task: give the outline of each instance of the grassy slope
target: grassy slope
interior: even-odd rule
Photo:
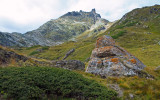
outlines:
[[[118,36],[120,37],[116,39],[116,42],[121,46],[140,59],[145,65],[149,66],[156,67],[160,65],[160,45],[158,45],[158,43],[160,40],[160,22],[159,24],[160,17],[159,12],[160,14],[160,10],[152,10],[155,9],[160,9],[160,6],[154,6],[152,7],[147,7],[140,9],[132,10],[134,11],[130,12],[124,17],[118,22],[112,26],[109,30],[107,30],[105,34],[108,33],[113,36],[122,31],[126,31],[127,32],[122,35],[124,36]],[[125,20],[121,20],[124,18],[125,18]]]
[[[95,43],[96,38],[95,38],[91,40],[88,39],[83,41],[75,42],[67,42],[60,45],[51,47],[47,50],[45,50],[41,52],[35,53],[37,54],[32,55],[32,57],[45,58],[43,59],[54,60],[62,60],[65,55],[70,49],[75,48],[75,52],[68,57],[67,59],[78,60],[85,61],[88,57],[89,59],[92,50],[93,50]],[[35,47],[33,47],[29,49],[27,48],[21,48],[21,50],[15,50],[19,53],[26,54],[28,56],[30,56],[31,53],[35,51],[37,51],[35,50],[43,47],[37,46]]]

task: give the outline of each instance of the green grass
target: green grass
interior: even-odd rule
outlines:
[[[45,59],[50,60],[62,60],[67,52],[72,49],[75,48],[75,52],[74,52],[66,59],[69,60],[79,60],[85,62],[87,58],[89,58],[93,49],[94,49],[95,45],[96,38],[89,38],[89,39],[87,38],[86,40],[75,42],[69,41],[71,42],[66,42],[60,45],[54,46],[49,47],[49,49],[47,46],[47,50],[45,50],[42,52],[37,51],[37,49],[45,48],[43,47],[39,47],[30,49],[26,48],[21,48],[21,50],[16,50],[17,53],[24,54],[27,56],[31,56],[32,54],[32,57],[36,57]]]
[[[13,67],[9,67],[11,68],[0,68],[0,87],[1,95],[5,95],[6,98],[13,98],[17,100],[18,100],[41,99],[44,97],[48,97],[49,98],[51,96],[56,99],[56,97],[60,96],[64,98],[91,99],[111,100],[116,99],[116,92],[112,91],[101,85],[100,85],[95,81],[85,78],[81,75],[71,71],[63,69],[46,67],[23,67],[19,68]]]
[[[49,46],[46,46],[42,47],[42,50],[48,50],[49,48]]]
[[[134,100],[159,100],[160,96],[160,88],[159,83],[160,85],[160,70],[158,71],[154,71],[154,68],[150,67],[147,67],[145,70],[151,74],[155,76],[155,79],[151,79],[141,78],[137,76],[131,77],[107,77],[106,79],[102,79],[100,76],[91,74],[90,73],[86,73],[81,71],[74,71],[81,74],[85,77],[89,79],[90,79],[94,80],[103,85],[110,84],[118,84],[123,91],[124,95],[121,99],[124,100],[128,99],[129,100],[132,98],[129,98],[129,94],[132,93],[134,96]]]
[[[120,38],[118,37],[125,35],[123,34],[127,32],[123,30],[121,31],[116,34],[111,36],[114,40],[115,39]]]
[[[30,56],[33,55],[38,54],[40,52],[38,51],[34,51],[29,54]]]

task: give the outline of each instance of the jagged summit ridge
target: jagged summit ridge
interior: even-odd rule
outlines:
[[[100,14],[98,14],[96,13],[96,9],[95,8],[90,11],[92,12],[86,12],[81,10],[78,12],[79,11],[75,11],[69,12],[67,13],[60,17],[62,18],[68,16],[80,16],[93,17],[94,16],[98,18],[101,18]]]

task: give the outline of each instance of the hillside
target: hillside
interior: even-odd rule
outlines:
[[[121,46],[125,48],[131,53],[140,59],[145,65],[150,66],[159,66],[160,64],[159,59],[160,61],[160,47],[159,43],[160,39],[160,22],[159,24],[160,16],[160,7],[159,5],[155,5],[155,6],[140,8],[134,10],[126,14],[117,22],[108,30],[105,33],[105,34],[110,35],[114,38],[115,38],[117,43]]]
[[[23,55],[21,55],[17,53],[16,54],[13,50],[0,46],[0,65],[1,67],[12,66],[23,66],[28,64],[29,65],[33,65],[32,60],[29,58]]]
[[[4,32],[0,32],[0,38],[1,42],[0,40],[0,45],[10,47],[26,47],[30,46],[37,45],[37,43],[35,41],[24,36],[24,34],[14,32],[12,33]]]

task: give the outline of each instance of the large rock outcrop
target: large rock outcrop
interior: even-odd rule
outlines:
[[[24,62],[28,60],[28,58],[22,55],[20,55],[16,53],[13,51],[8,50],[3,48],[0,46],[0,67],[10,65],[8,64],[13,64],[17,63],[21,61]]]
[[[86,72],[87,72],[100,75],[103,77],[112,76],[132,76],[137,75],[139,76],[145,73],[141,70],[143,70],[145,66],[141,61],[134,56],[127,52],[127,51],[120,47],[115,45],[115,42],[112,38],[112,37],[104,35],[104,36],[101,37],[97,39],[96,46],[96,47],[92,52],[91,58],[89,62],[89,64],[86,70]]]

